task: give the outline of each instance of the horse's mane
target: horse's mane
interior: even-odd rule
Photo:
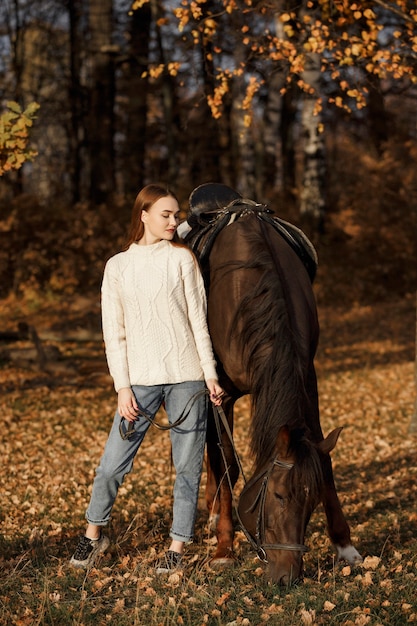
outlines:
[[[293,468],[290,470],[288,478],[289,498],[296,498],[300,495],[300,486],[307,490],[302,496],[311,503],[313,508],[317,505],[322,496],[323,478],[322,465],[319,452],[315,444],[309,439],[305,435],[304,431],[299,432],[296,430],[291,433],[290,447],[295,455],[295,462]]]
[[[269,458],[273,455],[279,430],[282,426],[287,425],[293,434],[292,445],[295,449],[297,444],[295,439],[301,439],[305,431],[305,415],[308,405],[308,400],[305,388],[300,356],[301,350],[291,322],[294,314],[281,267],[274,251],[273,238],[277,236],[268,226],[258,220],[259,228],[250,229],[247,239],[251,249],[251,260],[241,264],[244,269],[256,268],[262,275],[254,290],[244,298],[236,315],[236,322],[244,320],[239,326],[242,330],[240,339],[246,365],[250,373],[252,405],[251,438],[251,447],[257,463]]]

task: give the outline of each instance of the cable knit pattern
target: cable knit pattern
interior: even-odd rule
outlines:
[[[217,379],[216,366],[206,320],[206,296],[201,274],[190,252],[185,248],[175,246],[165,239],[155,244],[149,245],[132,244],[127,251],[114,255],[106,264],[102,286],[102,325],[108,365],[116,390],[133,385],[173,384],[190,380]]]

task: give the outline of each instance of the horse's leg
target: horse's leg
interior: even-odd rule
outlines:
[[[337,494],[334,479],[331,459],[329,454],[323,455],[322,464],[324,483],[323,495],[322,500],[327,521],[328,534],[336,550],[338,559],[345,559],[352,565],[360,563],[363,559],[351,542],[350,529],[343,512],[340,501]],[[323,434],[320,423],[317,385],[317,381],[314,367],[311,367],[307,387],[311,405],[309,426],[315,441],[319,442],[323,440]]]
[[[362,562],[362,557],[351,542],[350,529],[342,510],[335,486],[330,455],[325,455],[322,462],[324,481],[324,491],[322,500],[326,516],[329,536],[336,550],[338,559],[346,559],[350,564],[354,565]]]
[[[211,567],[229,565],[234,563],[233,550],[234,533],[232,511],[232,493],[230,487],[234,487],[238,477],[238,469],[233,450],[233,445],[223,427],[221,427],[222,435],[222,444],[223,454],[219,444],[216,426],[211,416],[208,426],[207,435],[207,478],[206,501],[210,517],[217,517],[216,533],[217,537],[217,547],[214,555],[210,560]],[[233,427],[233,401],[227,399],[222,403],[231,431]],[[226,462],[227,471],[224,470]]]

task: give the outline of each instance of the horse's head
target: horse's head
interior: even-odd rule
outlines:
[[[241,524],[249,541],[256,550],[259,558],[267,564],[267,575],[273,582],[285,585],[290,585],[302,577],[303,567],[303,554],[308,550],[304,543],[304,537],[308,522],[321,497],[323,479],[321,467],[320,455],[329,453],[336,444],[341,428],[333,431],[317,446],[302,437],[294,436],[287,427],[282,427],[278,435],[274,457],[262,466],[257,468],[240,495],[238,509]]]

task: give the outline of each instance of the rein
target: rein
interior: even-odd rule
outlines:
[[[256,482],[263,477],[262,483],[259,491],[249,511],[254,512],[259,502],[259,509],[256,524],[256,533],[254,538],[244,525],[235,502],[233,504],[237,519],[246,538],[256,552],[259,559],[264,563],[268,563],[266,550],[277,550],[296,551],[305,553],[310,549],[303,544],[279,543],[265,543],[264,536],[264,513],[268,481],[275,466],[288,471],[292,469],[293,464],[281,460],[275,457],[267,468],[247,482],[245,477],[240,459],[236,449],[231,431],[224,412],[221,406],[217,407],[213,405],[213,410],[220,448],[231,493],[233,498],[233,489],[229,472],[229,467],[226,462],[226,456],[222,442],[220,422],[222,423],[231,443],[236,462],[245,482],[244,489]]]
[[[138,416],[144,417],[151,425],[160,430],[165,431],[175,428],[182,424],[188,416],[189,411],[194,403],[200,396],[208,394],[207,389],[203,389],[197,392],[190,398],[181,414],[177,420],[171,424],[166,425],[159,423],[143,409],[139,407]],[[129,439],[135,432],[134,426],[135,424],[135,420],[129,422],[127,429],[124,429],[123,424],[125,418],[121,416],[121,420],[119,426],[119,431],[123,440]]]

